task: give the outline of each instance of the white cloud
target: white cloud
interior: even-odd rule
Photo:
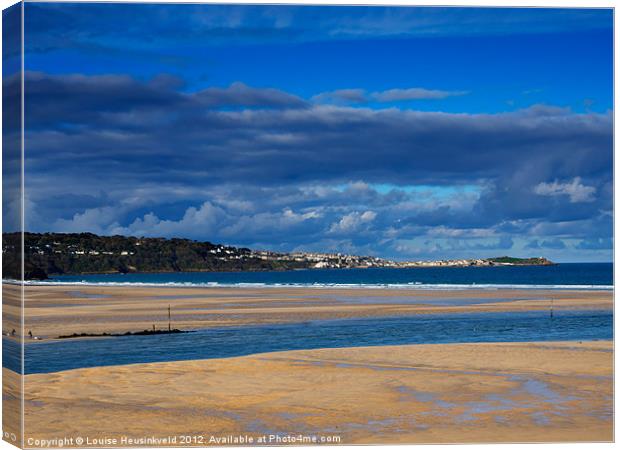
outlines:
[[[346,215],[342,217],[340,221],[332,224],[329,230],[330,233],[343,233],[355,231],[360,225],[372,222],[377,217],[377,213],[369,210],[362,213],[357,212],[353,212]]]
[[[371,211],[365,211],[360,217],[361,222],[368,222],[372,221],[376,218],[377,214],[375,212]]]
[[[218,223],[225,218],[226,214],[221,208],[213,205],[209,202],[205,202],[199,207],[188,207],[182,218],[178,221],[161,219],[153,213],[146,214],[141,218],[135,219],[131,224],[126,227],[117,227],[110,230],[114,234],[125,234],[143,236],[185,236],[208,235],[214,232]]]
[[[313,210],[302,214],[295,213],[294,211],[287,207],[283,212],[283,216],[285,220],[289,222],[296,223],[304,221],[309,219],[313,219],[320,218],[321,214],[317,211]]]
[[[92,232],[98,234],[108,234],[108,226],[114,227],[118,226],[117,218],[120,212],[120,208],[108,207],[102,207],[87,209],[81,213],[77,213],[70,219],[57,219],[52,226],[52,230],[66,233],[75,232]]]
[[[543,182],[534,187],[534,191],[536,194],[546,196],[552,196],[567,195],[571,203],[592,202],[595,200],[594,194],[596,193],[596,188],[582,184],[580,177],[575,177],[571,182],[559,183],[557,180],[551,183],[545,183]]]
[[[278,240],[282,240],[290,238],[298,233],[304,233],[317,224],[317,220],[323,217],[322,213],[318,210],[314,209],[301,212],[296,212],[287,207],[281,211],[275,212],[270,212],[264,211],[257,214],[230,217],[226,226],[222,226],[219,231],[219,235],[227,241],[251,236],[262,238],[266,235],[273,237],[278,235]]]

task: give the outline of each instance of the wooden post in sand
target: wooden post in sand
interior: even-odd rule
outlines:
[[[169,320],[168,329],[169,333],[171,330],[171,307],[169,304],[168,309],[168,316]]]
[[[550,317],[552,320],[553,316],[553,298],[551,298],[550,313]]]

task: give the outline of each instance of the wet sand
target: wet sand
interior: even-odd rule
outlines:
[[[108,439],[177,436],[197,436],[195,445],[209,445],[211,437],[281,435],[298,434],[337,437],[342,444],[381,443],[527,442],[574,441],[611,441],[613,437],[612,404],[612,341],[578,342],[448,344],[329,349],[261,354],[236,358],[102,367],[26,376],[26,438],[51,439],[61,437]],[[18,375],[4,369],[5,380],[15,379]],[[15,396],[5,392],[9,408]]]
[[[499,311],[548,310],[553,302],[554,309],[613,309],[613,291],[525,290],[510,289],[500,290],[438,290],[390,289],[240,288],[55,286],[25,286],[25,332],[31,329],[34,335],[46,339],[77,333],[119,333],[140,331],[153,328],[166,329],[168,325],[168,305],[172,306],[172,327],[184,330],[213,327],[295,322],[320,319],[379,317],[418,314]],[[5,335],[19,324],[19,298],[16,286],[4,286],[5,294],[3,331]]]

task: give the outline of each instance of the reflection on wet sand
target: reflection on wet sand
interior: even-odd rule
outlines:
[[[339,436],[343,443],[502,442],[607,441],[612,440],[612,341],[580,342],[476,344],[451,344],[311,350],[263,354],[236,358],[89,368],[26,377],[26,435],[35,438],[54,437],[60,428],[68,435],[88,435],[93,437],[186,434],[224,435],[233,434],[251,435],[300,433]],[[15,376],[5,369],[5,376]]]

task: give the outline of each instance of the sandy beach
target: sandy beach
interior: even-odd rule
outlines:
[[[295,322],[324,319],[399,316],[413,314],[549,310],[552,303],[555,310],[570,309],[613,309],[613,291],[529,290],[508,289],[498,290],[468,289],[464,290],[354,289],[276,288],[215,288],[68,286],[25,286],[25,332],[31,331],[43,340],[75,333],[119,333],[139,331],[152,328],[165,329],[168,325],[168,306],[171,305],[173,327],[184,330],[213,327]],[[5,293],[3,335],[8,333],[19,324],[19,299],[16,287],[4,285]]]
[[[326,440],[335,444],[500,442],[607,441],[613,440],[613,345],[612,341],[440,344],[342,348],[263,353],[237,357],[85,368],[24,376],[26,447],[59,446],[51,440],[61,437],[91,439],[89,446],[139,446],[259,444],[259,438],[289,439],[293,436]],[[44,342],[69,333],[115,333],[167,327],[167,307],[171,305],[173,327],[186,330],[212,327],[301,322],[313,319],[383,317],[438,313],[547,311],[552,303],[555,310],[612,310],[612,291],[542,290],[442,290],[267,288],[178,288],[79,286],[26,286],[26,330],[30,330]],[[7,409],[17,411],[19,404],[19,376],[5,367],[3,389]],[[5,285],[5,328],[19,322],[17,287]],[[4,416],[4,430],[18,430],[18,414]],[[266,444],[303,444],[298,441],[271,441]],[[61,446],[81,446],[74,440]],[[140,441],[148,436],[156,441]]]
[[[223,359],[102,367],[26,376],[26,446],[32,447],[46,439],[83,437],[113,446],[133,445],[120,439],[176,436],[177,445],[215,445],[214,439],[302,435],[335,440],[341,444],[394,443],[609,441],[613,439],[612,402],[612,341],[577,342],[450,344],[330,349],[273,353]],[[178,436],[195,436],[197,443],[179,444]],[[4,369],[5,380],[13,380],[18,376]],[[15,393],[5,392],[10,404],[16,401]]]

